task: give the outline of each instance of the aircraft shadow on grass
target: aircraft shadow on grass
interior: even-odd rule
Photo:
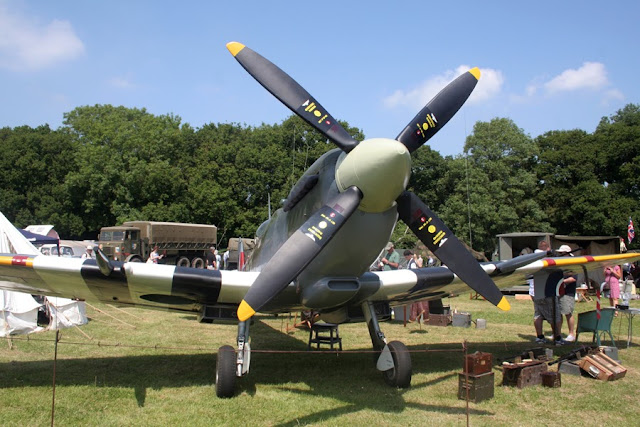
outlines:
[[[245,393],[251,396],[255,395],[256,385],[272,384],[288,392],[314,397],[328,397],[344,402],[344,406],[308,415],[285,424],[311,423],[367,409],[397,414],[407,408],[464,415],[465,407],[451,407],[410,402],[403,399],[407,390],[388,388],[374,365],[374,356],[369,347],[353,349],[354,353],[342,353],[338,355],[330,351],[286,354],[280,351],[305,351],[308,343],[259,321],[252,326],[254,331],[252,345],[254,352],[251,368],[255,373],[239,382],[239,394]],[[133,389],[138,406],[145,406],[146,390],[173,387],[212,386],[215,375],[215,356],[211,353],[198,353],[67,359],[57,359],[56,381],[57,387],[72,386],[128,387]],[[414,374],[442,372],[441,376],[422,382],[414,382],[409,390],[422,389],[429,394],[429,387],[444,381],[452,382],[452,399],[457,391],[457,373],[449,373],[453,370],[462,371],[462,351],[445,352],[456,348],[456,343],[409,345],[412,354]],[[51,386],[52,381],[52,360],[0,362],[0,388],[41,387]],[[536,346],[530,342],[494,342],[468,343],[469,352],[478,350],[492,352],[495,361]],[[472,409],[471,415],[492,415],[488,411]],[[290,384],[302,382],[307,385],[308,390],[302,390]],[[260,353],[262,349],[277,350],[278,353]],[[372,392],[385,399],[371,399]],[[437,352],[419,352],[428,348]]]

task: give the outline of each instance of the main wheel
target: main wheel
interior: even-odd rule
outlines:
[[[192,264],[191,264],[193,268],[205,268],[205,262],[202,258],[198,257],[196,257],[192,259]]]
[[[401,388],[408,388],[410,385],[412,373],[412,364],[410,354],[407,347],[402,342],[396,341],[388,342],[388,346],[392,356],[394,367],[382,373],[386,383],[391,386]]]
[[[192,264],[191,263],[188,257],[184,256],[182,256],[177,259],[176,266],[181,267],[188,267]]]
[[[236,378],[235,372],[236,368],[236,352],[234,348],[228,345],[226,345],[219,348],[217,353],[216,376],[215,387],[217,396],[221,398],[229,398],[234,395]]]

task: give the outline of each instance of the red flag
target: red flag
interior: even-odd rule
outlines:
[[[238,269],[239,271],[244,270],[245,260],[245,256],[242,237],[239,239],[238,252]]]

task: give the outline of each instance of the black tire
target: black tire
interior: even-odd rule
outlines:
[[[215,386],[217,398],[231,398],[235,393],[235,387],[236,377],[235,373],[236,367],[236,352],[234,348],[228,345],[226,345],[219,348],[217,353],[216,376]]]
[[[394,368],[387,371],[383,372],[383,376],[386,383],[392,387],[405,388],[409,388],[412,374],[412,366],[411,357],[407,347],[402,342],[396,341],[388,342],[389,349],[391,353],[394,365]]]
[[[130,255],[126,258],[125,262],[143,262],[142,258],[138,255]]]
[[[205,262],[202,258],[198,257],[196,257],[192,259],[191,266],[194,268],[201,268],[201,269],[205,268],[206,263]]]
[[[188,257],[182,256],[178,258],[176,264],[177,267],[190,267],[191,265],[191,263]]]

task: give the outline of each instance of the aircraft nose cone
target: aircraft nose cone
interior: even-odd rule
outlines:
[[[350,152],[342,156],[336,169],[336,182],[341,192],[353,185],[358,187],[364,195],[359,208],[366,212],[383,212],[390,208],[396,199],[407,186],[411,170],[411,163],[410,154],[405,146],[396,140],[377,138],[361,142]]]

